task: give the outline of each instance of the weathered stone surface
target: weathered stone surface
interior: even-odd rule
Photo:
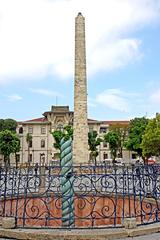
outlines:
[[[134,229],[126,229],[127,233],[128,231],[128,236],[132,237],[144,235],[148,235],[154,233],[160,232],[160,225],[159,223],[155,223],[155,224],[148,225],[144,225],[136,228]]]
[[[134,218],[125,218],[124,221],[124,227],[127,229],[133,229],[137,227],[136,218],[132,217]]]
[[[147,225],[138,227],[135,229],[126,229],[122,228],[118,229],[119,228],[113,229],[85,229],[68,231],[66,230],[54,230],[49,229],[45,230],[39,229],[4,229],[0,228],[0,237],[9,238],[28,240],[53,240],[51,239],[60,240],[70,240],[68,239],[77,240],[101,240],[122,239],[129,239],[125,237],[148,235],[148,240],[154,239],[149,234],[153,233],[160,232],[160,228],[159,223],[157,224]],[[160,239],[160,238],[156,238],[156,239]]]
[[[55,230],[27,229],[16,229],[12,230],[8,229],[0,229],[0,237],[5,237],[10,238],[32,240],[50,240],[54,239],[59,240],[104,240],[115,239],[121,237],[123,238],[128,236],[125,230],[123,229],[114,229],[114,231],[108,230],[102,230],[104,229],[98,230],[94,229],[90,230],[74,230],[70,231],[64,230]]]
[[[40,177],[41,175],[40,179],[39,192],[40,194],[45,192],[46,191],[45,186],[45,182],[46,178],[45,173],[45,166],[41,166],[40,169]]]
[[[74,118],[73,127],[74,131],[73,142],[73,162],[76,163],[84,163],[88,162],[88,133],[87,112],[87,91],[86,70],[86,59],[85,38],[85,20],[81,13],[80,12],[76,18],[75,27],[75,71],[74,92]]]
[[[7,229],[11,229],[15,228],[16,224],[15,223],[15,218],[13,217],[6,217],[2,218],[2,228]]]
[[[2,217],[0,217],[0,226],[2,226]]]

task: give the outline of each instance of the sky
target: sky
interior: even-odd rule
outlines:
[[[49,111],[52,105],[69,105],[71,110],[73,110],[74,64],[74,38],[75,18],[80,11],[85,18],[86,31],[87,80],[88,94],[88,117],[99,120],[129,120],[135,117],[154,117],[156,112],[160,112],[160,0],[0,0],[0,112],[0,118],[12,118],[16,120],[26,120],[41,117],[44,111]]]

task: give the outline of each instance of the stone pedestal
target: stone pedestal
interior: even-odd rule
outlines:
[[[45,170],[45,166],[40,166],[40,180],[39,193],[41,194],[45,192],[45,185],[46,179]]]
[[[16,227],[16,222],[14,217],[6,217],[2,218],[2,228],[7,229],[12,229]]]
[[[130,218],[125,218],[124,221],[124,227],[127,229],[133,229],[137,227],[136,218],[132,217]]]

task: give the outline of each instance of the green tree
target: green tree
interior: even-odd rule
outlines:
[[[0,119],[0,132],[5,130],[9,130],[13,132],[16,132],[17,122],[13,119]]]
[[[0,132],[4,130],[4,119],[0,119]]]
[[[128,138],[126,142],[125,141],[125,146],[128,150],[133,151],[135,151],[141,158],[142,154],[142,148],[141,144],[142,142],[142,138],[144,134],[146,127],[148,123],[148,119],[147,119],[144,117],[140,118],[134,118],[134,119],[130,121],[129,132]]]
[[[157,115],[155,119],[149,120],[149,122],[147,126],[144,134],[142,138],[142,143],[141,145],[142,149],[142,153],[144,157],[159,156],[160,156],[160,115]]]
[[[60,143],[61,141],[64,136],[64,132],[60,130],[55,130],[55,131],[51,133],[53,137],[55,142],[53,143],[55,144],[53,144],[56,149],[60,150],[60,146],[61,148]]]
[[[16,132],[17,122],[13,119],[5,119],[4,122],[4,129],[2,130],[9,130],[13,132]]]
[[[104,139],[106,143],[107,142],[109,143],[109,147],[111,152],[111,155],[113,159],[113,163],[115,163],[115,159],[117,156],[117,152],[119,148],[119,136],[116,132],[112,131],[108,132],[108,133],[104,135]]]
[[[97,131],[91,131],[93,132],[89,132],[88,135],[88,143],[90,152],[91,160],[94,160],[96,166],[96,157],[98,156],[98,152],[99,153],[97,148],[103,140],[100,138],[96,136],[98,136]]]
[[[115,123],[117,124],[112,124],[109,129],[110,131],[115,132],[118,136],[118,151],[121,159],[122,157],[123,159],[123,150],[124,144],[126,140],[128,133],[129,128],[129,124],[128,123],[124,124],[126,123]]]
[[[53,137],[55,142],[53,143],[55,144],[53,144],[56,149],[60,151],[61,146],[60,143],[62,139],[63,138],[67,139],[66,140],[70,138],[73,138],[73,130],[72,126],[68,125],[64,127],[63,130],[56,130],[52,132],[51,133]],[[60,157],[60,154],[57,155]]]
[[[30,163],[30,148],[32,144],[32,135],[28,133],[27,133],[26,137],[26,141],[28,146],[28,163]]]
[[[0,132],[0,152],[3,156],[4,154],[4,160],[5,166],[9,166],[10,164],[10,155],[11,153],[15,153],[20,151],[20,140],[16,134],[8,130],[5,130]]]
[[[72,126],[68,125],[67,124],[64,128],[64,132],[63,130],[64,134],[64,138],[67,140],[70,138],[74,139],[73,138],[73,130]]]

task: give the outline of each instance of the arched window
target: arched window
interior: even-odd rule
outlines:
[[[62,131],[63,129],[63,125],[62,124],[58,124],[57,126],[57,130],[58,130]]]
[[[19,134],[23,134],[23,127],[20,127],[19,130]]]
[[[43,138],[41,141],[41,148],[45,148],[45,140]]]

